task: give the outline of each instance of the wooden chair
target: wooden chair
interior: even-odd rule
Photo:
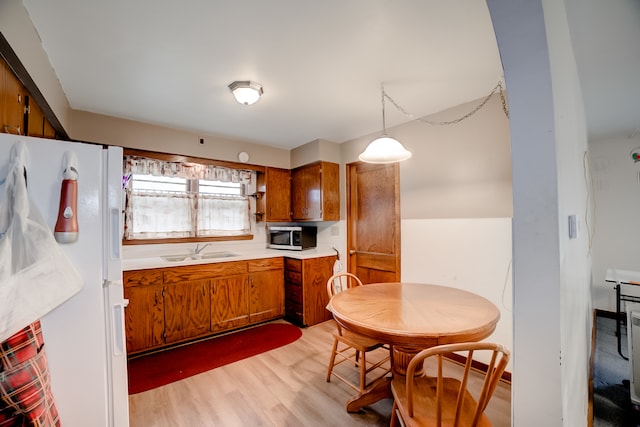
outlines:
[[[367,337],[349,331],[337,325],[337,330],[334,334],[334,341],[326,378],[329,383],[332,375],[344,382],[356,391],[362,392],[372,382],[388,374],[391,370],[390,347]],[[335,274],[327,280],[327,291],[330,298],[338,292],[356,286],[362,286],[360,279],[353,274],[344,272]],[[352,361],[359,369],[359,384],[357,385],[334,370],[335,366],[346,361]],[[384,348],[389,352],[387,356],[376,362],[372,363],[367,360],[367,353],[380,348]],[[368,373],[375,370],[379,371],[376,376],[368,382],[366,377]]]
[[[491,424],[484,411],[505,369],[510,357],[509,351],[499,344],[479,342],[439,345],[419,352],[409,363],[406,378],[393,378],[391,385],[394,401],[390,426],[395,427],[400,420],[404,426],[452,426],[463,427],[490,426]],[[467,358],[464,367],[457,365],[457,371],[463,371],[451,377],[443,376],[443,364],[447,354],[460,351]],[[415,371],[431,356],[437,360],[437,376],[420,375],[415,377]],[[473,355],[482,352],[491,356],[487,371],[483,372],[471,368]],[[482,384],[477,387],[470,387],[470,383],[482,380]],[[480,380],[476,380],[474,375],[469,376],[472,370],[477,373]],[[452,366],[456,362],[449,361]],[[426,372],[428,365],[424,364]]]

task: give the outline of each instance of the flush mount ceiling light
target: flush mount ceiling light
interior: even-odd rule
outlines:
[[[229,85],[229,88],[238,102],[245,105],[249,105],[253,104],[258,101],[263,93],[263,89],[261,85],[255,82],[251,81],[235,81]]]
[[[385,95],[384,86],[381,84],[382,104],[382,135],[370,143],[367,147],[364,152],[359,155],[359,159],[364,162],[380,164],[400,162],[408,159],[412,156],[411,152],[407,151],[400,142],[395,139],[390,137],[386,134],[385,117]]]

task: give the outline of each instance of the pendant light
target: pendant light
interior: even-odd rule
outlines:
[[[385,115],[385,95],[384,87],[381,83],[382,107],[382,127],[383,125],[382,135],[371,142],[367,147],[364,152],[359,155],[359,160],[369,163],[381,164],[398,162],[406,160],[412,156],[411,152],[407,151],[400,142],[395,139],[390,137],[386,134]]]

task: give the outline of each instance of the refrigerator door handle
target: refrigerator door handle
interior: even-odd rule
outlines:
[[[128,299],[125,299],[121,302],[113,305],[113,327],[112,331],[113,347],[113,356],[121,356],[125,354],[125,344],[124,321],[124,308],[128,305],[129,301]]]
[[[117,208],[111,208],[109,222],[110,220],[110,237],[109,241],[110,251],[110,256],[112,260],[120,260],[120,247],[121,243],[120,238],[120,210]]]

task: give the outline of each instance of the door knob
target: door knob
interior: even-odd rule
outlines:
[[[354,255],[356,252],[356,250],[352,249],[350,249],[349,252],[350,255]]]

